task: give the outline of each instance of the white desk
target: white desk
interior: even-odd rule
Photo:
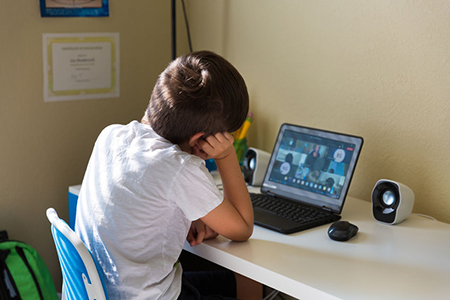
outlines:
[[[372,219],[371,202],[348,198],[344,206],[342,217],[358,226],[359,230],[357,236],[346,242],[335,242],[327,236],[328,225],[289,235],[284,235],[256,226],[252,237],[246,242],[232,242],[222,237],[207,241],[200,245],[191,248],[186,242],[185,250],[246,276],[289,295],[303,300],[312,299],[365,299],[450,299],[450,224],[435,221],[416,215],[412,215],[402,223],[392,226],[380,223]]]
[[[200,245],[191,248],[186,242],[185,250],[246,276],[289,295],[303,300],[340,299],[350,300],[383,299],[433,299],[450,299],[450,224],[435,221],[413,214],[400,224],[392,226],[380,223],[372,219],[371,202],[347,198],[341,219],[350,221],[360,228],[357,236],[346,242],[335,242],[327,236],[328,225],[289,235],[283,235],[255,225],[253,236],[246,242],[232,242],[222,237],[207,241]],[[68,195],[78,196],[80,186],[71,186]],[[76,208],[76,202],[71,205]]]

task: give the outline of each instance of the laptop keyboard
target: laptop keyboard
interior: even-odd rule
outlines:
[[[292,221],[302,224],[322,219],[329,218],[332,214],[319,210],[278,198],[276,198],[263,194],[249,193],[252,201],[253,207],[258,208],[269,211],[281,217],[286,218]]]

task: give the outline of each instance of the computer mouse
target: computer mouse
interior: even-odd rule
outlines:
[[[359,229],[356,225],[352,224],[347,221],[338,221],[332,224],[331,224],[328,230],[328,236],[332,239],[338,241],[346,241],[350,239],[356,235]]]

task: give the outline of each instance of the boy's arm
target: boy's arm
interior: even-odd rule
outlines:
[[[197,220],[192,222],[190,229],[188,233],[187,240],[191,246],[195,246],[200,244],[205,240],[214,238],[218,236],[218,234],[209,227],[200,219]]]
[[[237,158],[233,145],[233,138],[230,134],[226,132],[207,137],[206,141],[200,140],[197,146],[210,157],[214,158],[222,180],[224,199],[222,203],[201,219],[209,227],[216,232],[232,240],[239,241],[245,241],[250,237],[253,231],[253,222],[254,220],[252,204],[250,198]]]

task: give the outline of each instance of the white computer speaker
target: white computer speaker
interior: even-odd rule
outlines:
[[[413,209],[415,197],[414,192],[407,186],[401,183],[386,179],[381,179],[376,183],[372,192],[372,210],[374,218],[378,221],[392,225],[400,223],[410,215]]]
[[[255,186],[259,186],[262,184],[271,155],[267,152],[262,150],[250,147],[247,151],[243,163],[243,170],[245,182],[250,185]]]

